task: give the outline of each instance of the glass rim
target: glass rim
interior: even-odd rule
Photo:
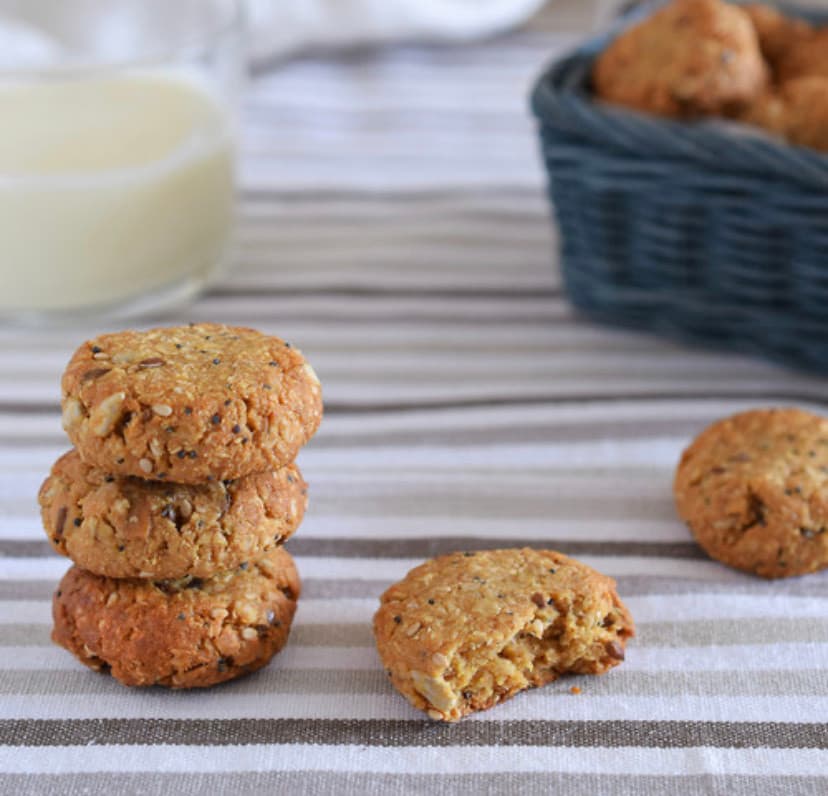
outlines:
[[[0,66],[0,81],[34,80],[39,81],[92,78],[107,75],[113,72],[164,67],[179,61],[188,60],[207,51],[227,35],[244,35],[247,17],[243,0],[222,0],[222,4],[228,8],[215,23],[184,39],[177,45],[154,47],[148,45],[143,53],[121,58],[91,55],[89,59],[41,65]],[[2,3],[0,3],[0,20],[4,19]],[[12,21],[16,18],[10,15],[4,18]]]

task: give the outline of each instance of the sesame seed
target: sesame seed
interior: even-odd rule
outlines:
[[[80,527],[83,521],[79,518],[75,518],[73,521],[73,525],[76,527]]]
[[[151,473],[153,468],[151,460],[145,458],[141,458],[138,463],[140,468],[143,472],[148,474]]]
[[[221,416],[217,413],[211,417],[211,423],[215,425],[218,425],[221,421]]]
[[[235,435],[236,434],[240,433],[241,429],[240,424],[236,424],[232,427],[232,431]]]
[[[94,347],[93,345],[91,350],[93,354],[96,354],[101,352],[102,350],[99,346],[95,345]]]
[[[214,365],[219,365],[221,361],[219,358],[214,358],[212,361]]]
[[[148,369],[161,367],[166,364],[162,358],[158,357],[152,357],[144,360],[138,363],[139,368],[144,369]]]
[[[164,417],[168,417],[173,413],[173,409],[169,405],[163,404],[156,404],[152,406],[153,412],[157,415]]]
[[[179,450],[176,455],[179,459],[184,459],[187,455],[186,451],[182,450]]]

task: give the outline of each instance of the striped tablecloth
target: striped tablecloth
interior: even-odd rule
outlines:
[[[304,59],[257,77],[246,105],[239,266],[177,321],[205,319],[252,325],[283,335],[305,350],[324,382],[327,410],[322,430],[300,459],[311,488],[310,514],[290,546],[305,581],[290,645],[264,672],[203,693],[128,690],[83,668],[49,641],[51,591],[68,564],[51,553],[39,524],[34,494],[65,442],[58,420],[59,375],[71,350],[100,326],[65,332],[0,332],[0,768],[2,793],[105,794],[307,793],[346,794],[823,794],[828,792],[828,573],[773,584],[741,575],[704,558],[673,513],[670,478],[682,446],[710,420],[750,406],[782,403],[824,409],[828,383],[739,357],[683,348],[645,336],[598,328],[574,316],[561,292],[531,125],[525,110],[526,87],[541,65],[591,26],[592,3],[560,0],[526,29],[498,41],[457,49],[406,48],[330,59]],[[556,547],[616,577],[640,629],[623,666],[604,677],[561,681],[453,726],[438,726],[411,709],[387,684],[372,644],[370,622],[380,591],[422,559],[447,550],[525,544]]]

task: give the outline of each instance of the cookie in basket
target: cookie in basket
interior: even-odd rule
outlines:
[[[710,556],[732,567],[768,578],[778,578],[815,572],[828,567],[828,419],[795,408],[750,410],[716,422],[702,432],[683,453],[676,472],[674,490],[678,514],[688,525],[700,545]]]
[[[717,0],[674,0],[670,4],[619,35],[597,59],[593,69],[593,82],[596,95],[605,100],[638,110],[671,117],[687,117],[730,112],[751,102],[763,91],[768,79],[767,68],[760,51],[757,35],[749,16],[739,7]]]
[[[246,476],[233,481],[212,481],[197,486],[115,476],[84,463],[74,449],[57,460],[38,495],[44,527],[54,549],[90,572],[114,578],[178,579],[188,576],[206,578],[254,559],[289,538],[301,522],[306,505],[306,485],[296,465]]]
[[[92,669],[107,672],[127,686],[165,686],[178,689],[210,686],[252,672],[267,664],[286,643],[300,590],[300,581],[291,556],[279,546],[255,562],[206,580],[156,581],[113,579],[92,574],[74,566],[66,573],[53,598],[54,640]]]
[[[745,11],[749,16],[756,30],[762,53],[774,70],[778,69],[779,64],[795,49],[802,43],[810,39],[814,32],[813,27],[804,20],[784,14],[772,7],[764,4],[751,4],[743,7]]]
[[[794,144],[828,152],[828,76],[808,76],[790,80],[777,90],[769,91],[743,114],[742,121],[756,125]]]
[[[282,340],[251,329],[204,323],[187,326],[105,334],[83,344],[73,355],[62,378],[63,427],[84,460],[109,473],[192,484],[213,480],[233,479],[290,463],[316,430],[323,416],[320,382],[301,353]]]
[[[415,706],[436,720],[455,721],[475,711],[485,710],[527,688],[543,685],[567,674],[601,674],[623,662],[627,640],[635,634],[632,618],[618,597],[613,580],[558,552],[527,549],[503,549],[479,552],[459,552],[432,559],[412,570],[403,580],[386,590],[374,619],[374,632],[380,657],[393,685]]]
[[[797,39],[795,46],[790,47],[778,61],[776,65],[778,82],[786,82],[795,78],[807,76],[820,76],[828,78],[828,28],[821,28],[811,32],[811,34]]]

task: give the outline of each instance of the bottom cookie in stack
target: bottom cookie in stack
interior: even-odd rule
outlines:
[[[300,580],[291,555],[278,546],[257,560],[207,579],[189,578],[173,581],[104,578],[73,566],[60,582],[53,601],[54,630],[51,638],[92,669],[110,672],[118,681],[131,686],[159,685],[174,688],[207,687],[262,668],[286,644],[300,591]]]

